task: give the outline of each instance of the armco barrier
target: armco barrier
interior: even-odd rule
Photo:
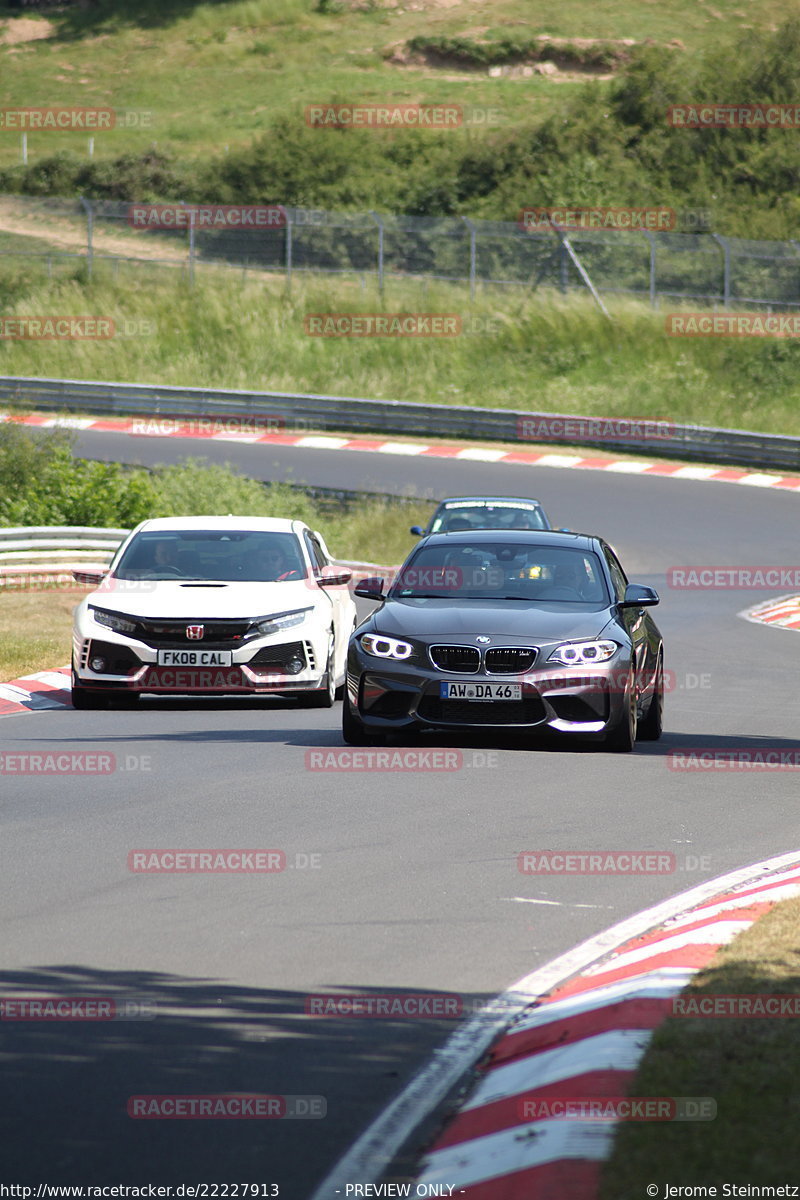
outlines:
[[[0,401],[46,411],[170,417],[269,417],[284,421],[287,431],[298,427],[345,432],[378,432],[413,436],[488,440],[525,444],[529,441],[521,432],[521,420],[554,427],[560,421],[576,424],[587,419],[576,416],[500,409],[461,408],[412,402],[383,401],[319,395],[172,387],[21,377],[0,377]],[[548,436],[548,445],[584,445],[604,449],[759,468],[800,471],[800,438],[755,432],[690,425],[668,425],[665,437],[664,422],[636,422],[639,431],[629,438],[618,433],[600,437]]]
[[[68,576],[72,570],[87,567],[106,567],[120,543],[129,531],[124,529],[75,526],[0,527],[0,588],[12,585],[18,588],[22,579],[32,586],[43,578],[62,574]]]
[[[123,529],[74,526],[0,527],[0,591],[8,585],[19,591],[22,583],[34,588],[45,579],[64,576],[68,578],[73,570],[95,567],[106,568],[117,548],[130,531]],[[369,576],[379,575],[391,581],[398,567],[357,560],[333,560],[335,564],[351,568],[355,582]]]

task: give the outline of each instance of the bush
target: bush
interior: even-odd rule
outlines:
[[[33,435],[11,421],[0,426],[0,525],[83,525],[129,527],[148,516],[156,497],[148,474],[145,470],[127,471],[118,464],[93,462],[73,458],[70,437],[57,431]]]

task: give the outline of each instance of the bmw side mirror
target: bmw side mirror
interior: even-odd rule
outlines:
[[[355,595],[365,599],[380,600],[384,599],[383,585],[385,581],[380,577],[367,577],[356,584],[354,591]]]
[[[410,533],[417,536],[424,536],[424,530],[420,526],[416,525],[410,528]]]
[[[659,604],[660,600],[658,595],[654,588],[645,585],[635,584],[627,584],[624,599],[619,603],[619,608],[628,608],[654,606]]]

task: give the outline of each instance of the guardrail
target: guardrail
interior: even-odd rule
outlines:
[[[0,588],[19,589],[46,585],[80,587],[71,577],[72,570],[90,567],[106,568],[120,543],[129,531],[124,529],[77,526],[0,527]]]
[[[273,428],[397,434],[416,437],[437,437],[576,446],[626,451],[666,458],[678,458],[751,467],[800,471],[800,438],[756,432],[654,421],[607,420],[570,415],[502,409],[461,408],[416,402],[384,401],[321,395],[172,387],[24,377],[0,377],[0,400],[49,412],[92,412],[101,415],[139,415],[154,418],[214,417],[227,420],[247,418],[269,423]],[[614,431],[595,436],[598,421]]]
[[[120,543],[130,531],[125,529],[72,526],[0,527],[0,590],[25,590],[46,589],[88,590],[95,585],[76,583],[71,571],[94,567],[105,569]],[[359,560],[333,559],[336,564],[352,568],[353,584],[364,577],[377,574],[392,577],[398,568]]]

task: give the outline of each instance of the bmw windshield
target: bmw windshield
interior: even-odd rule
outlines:
[[[391,599],[436,598],[455,600],[513,600],[570,605],[584,605],[588,609],[608,606],[610,598],[600,560],[595,553],[578,549],[507,542],[495,543],[481,541],[472,543],[461,541],[456,546],[444,546],[440,544],[422,546],[400,570],[389,593]]]

